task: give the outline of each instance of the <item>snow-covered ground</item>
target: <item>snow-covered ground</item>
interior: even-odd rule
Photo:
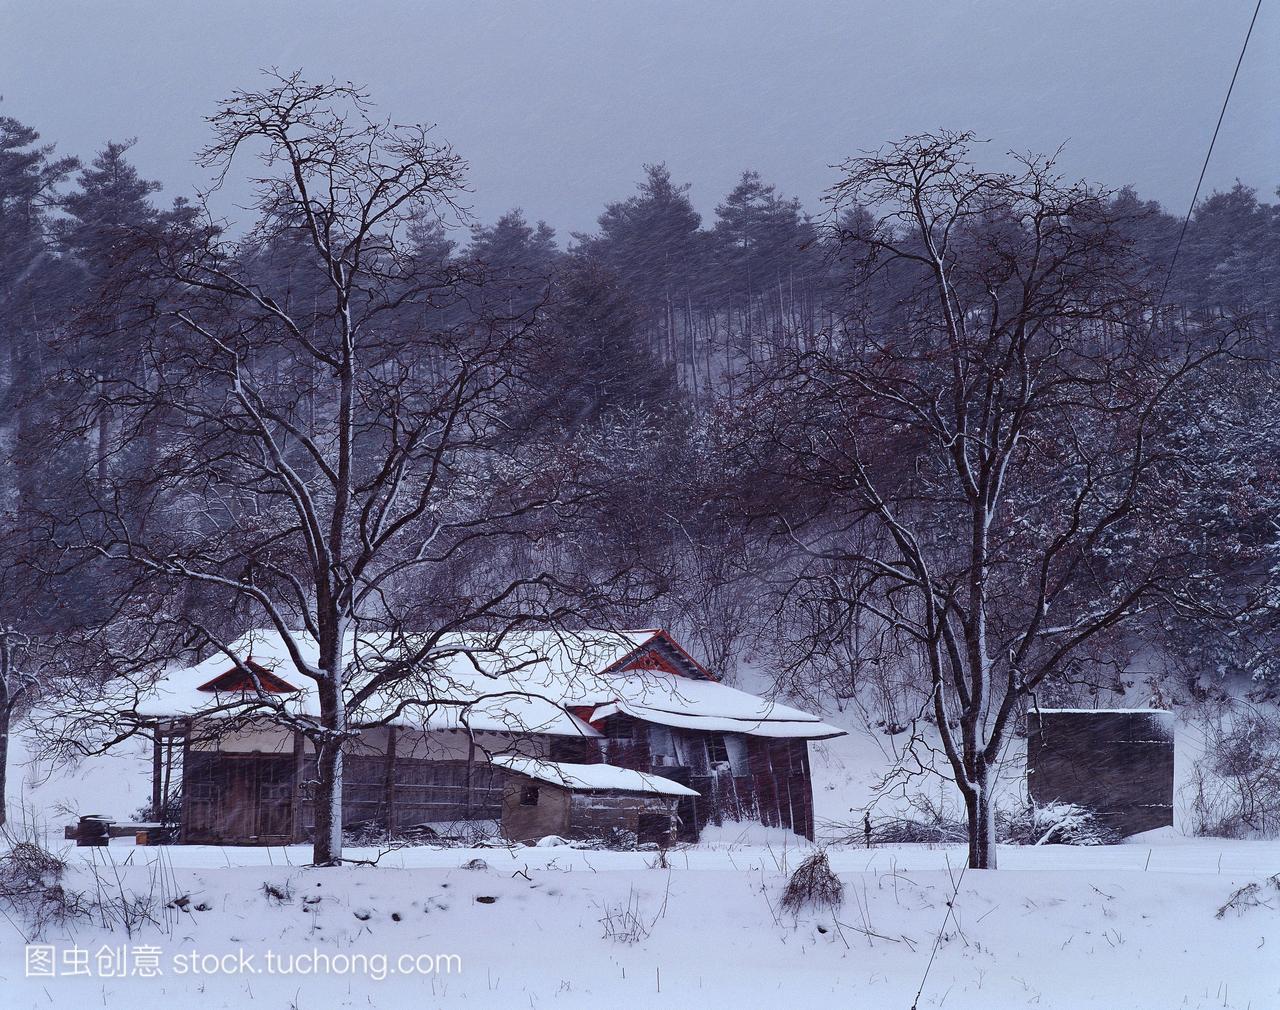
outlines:
[[[1171,834],[1113,848],[1002,848],[1000,871],[960,873],[964,853],[956,848],[831,849],[830,858],[846,887],[842,909],[790,915],[779,907],[785,876],[807,853],[792,835],[728,827],[657,867],[654,853],[587,851],[561,846],[473,850],[413,848],[384,855],[377,867],[308,870],[306,848],[131,847],[69,851],[76,867],[69,885],[129,889],[187,901],[132,937],[96,925],[47,933],[61,960],[73,946],[89,952],[89,976],[25,977],[23,938],[8,924],[0,926],[0,962],[5,1008],[176,1006],[308,1008],[446,1006],[473,1007],[771,1007],[800,1004],[911,1008],[937,942],[919,1007],[1160,1008],[1280,1007],[1280,895],[1264,879],[1280,869],[1280,843],[1189,841]],[[162,975],[101,977],[98,956],[105,945],[110,955],[147,946]],[[272,974],[282,956],[347,956],[329,972]],[[1215,915],[1234,890],[1256,881],[1265,904]],[[196,964],[191,955],[233,956],[210,973],[175,974]],[[252,970],[240,967],[239,953],[252,956]]]
[[[876,1008],[925,1008],[1280,1008],[1280,891],[1266,879],[1280,870],[1280,843],[1191,839],[1170,828],[1109,848],[1003,847],[997,872],[963,872],[960,847],[829,848],[830,861],[846,887],[842,909],[790,915],[779,904],[788,874],[812,849],[790,832],[732,825],[706,832],[699,846],[673,851],[667,868],[650,852],[587,851],[564,846],[347,852],[379,865],[308,870],[308,848],[137,847],[118,839],[106,850],[64,849],[73,866],[67,887],[111,895],[134,892],[152,897],[158,922],[131,935],[93,923],[50,929],[40,941],[54,948],[56,976],[28,976],[22,923],[0,922],[0,1007],[174,1007],[197,997],[203,1006],[303,1010],[353,1007],[771,1007],[801,1003]],[[23,763],[20,747],[11,768],[11,813],[35,809],[54,839],[76,813],[103,812],[124,818],[146,802],[149,770],[145,747],[128,748],[51,774]],[[815,800],[820,825],[857,824],[888,761],[892,738],[856,733],[812,746]],[[1256,904],[1216,914],[1236,889],[1257,883]],[[1197,741],[1179,727],[1178,765],[1181,778]],[[192,957],[224,959],[213,971],[195,971]],[[1015,796],[1021,769],[1015,752],[1009,793]],[[935,785],[933,799],[949,802],[949,789]]]

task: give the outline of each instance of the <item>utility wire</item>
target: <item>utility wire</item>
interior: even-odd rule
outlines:
[[[935,941],[911,1010],[917,1010],[927,980],[946,929],[947,923],[954,915],[954,907],[963,878],[964,874],[968,867],[967,862],[961,869],[958,879],[953,879],[953,893],[951,897],[946,903],[947,910],[938,933],[935,937]],[[950,872],[949,858],[947,858],[948,871]]]
[[[1163,304],[1175,265],[1203,184],[1210,161],[1247,48],[1262,5],[1262,0],[1258,0],[1235,66],[1199,175],[1190,205],[1186,213],[1174,251],[1167,268],[1159,297],[1153,308],[1152,320],[1154,328],[1158,312]]]

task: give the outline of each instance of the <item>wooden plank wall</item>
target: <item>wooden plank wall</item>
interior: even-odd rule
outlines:
[[[449,823],[466,819],[497,820],[502,816],[503,788],[510,774],[479,759],[471,767],[466,760],[436,760],[396,755],[393,736],[385,753],[372,749],[344,755],[344,826],[367,824],[399,830],[421,823]],[[758,820],[767,825],[788,828],[812,840],[814,833],[812,790],[807,741],[746,737],[747,768],[735,775],[713,772],[705,765],[651,766],[648,746],[638,736],[634,745],[610,754],[611,761],[669,778],[699,791],[699,797],[680,800],[681,839],[695,840],[707,823],[718,824],[726,820]],[[297,842],[309,838],[315,815],[307,782],[315,777],[312,760],[297,736],[293,748],[282,755],[237,754],[235,761],[287,762],[293,773],[287,830]],[[188,809],[183,822],[203,824],[219,816],[209,804],[216,788],[200,784],[198,772],[211,757],[187,760],[190,773],[183,796]],[[273,797],[278,791],[279,771],[274,764],[270,778]],[[685,730],[686,743],[696,743],[700,734]],[[691,745],[685,752],[696,755],[700,748]]]
[[[1174,756],[1174,733],[1172,712],[1037,711],[1028,712],[1027,763],[1028,794],[1035,803],[1068,802],[1095,810],[1124,836],[1173,824]]]

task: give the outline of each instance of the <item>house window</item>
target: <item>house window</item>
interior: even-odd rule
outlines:
[[[719,733],[709,733],[704,737],[708,764],[713,766],[717,764],[729,764],[728,750],[723,735]]]
[[[539,786],[525,786],[521,788],[520,801],[520,806],[537,806],[539,799]]]
[[[634,720],[625,717],[613,716],[605,720],[604,727],[604,733],[607,739],[624,744],[630,744],[634,742],[636,731],[636,724]]]
[[[650,755],[650,763],[654,766],[676,766],[680,764],[677,753],[674,737],[669,727],[655,724],[649,726],[648,740]]]

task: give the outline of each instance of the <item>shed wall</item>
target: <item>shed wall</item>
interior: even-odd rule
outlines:
[[[536,782],[523,776],[512,775],[505,785],[502,803],[502,832],[510,841],[535,841],[549,835],[569,836],[570,826],[570,793],[566,790],[549,784]],[[522,805],[520,801],[523,788],[535,785],[538,789],[538,804],[530,806]]]
[[[1035,803],[1068,802],[1093,809],[1125,836],[1173,824],[1174,758],[1173,716],[1170,712],[1034,711],[1028,713],[1027,772],[1028,794]]]

